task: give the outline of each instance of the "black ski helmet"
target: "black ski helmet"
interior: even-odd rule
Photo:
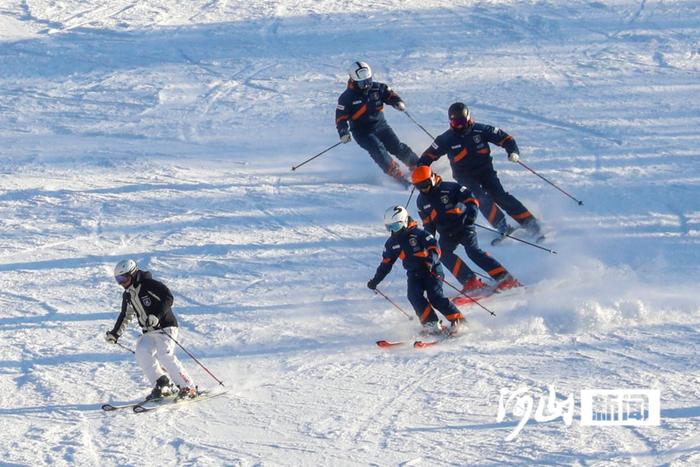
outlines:
[[[458,132],[463,132],[471,128],[473,122],[469,108],[463,102],[455,102],[448,108],[448,116],[451,128]]]

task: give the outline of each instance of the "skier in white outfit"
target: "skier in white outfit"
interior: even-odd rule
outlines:
[[[135,315],[142,330],[143,334],[138,340],[135,353],[137,362],[145,373],[153,388],[147,399],[153,399],[171,395],[177,392],[179,397],[196,397],[197,389],[192,380],[175,354],[174,349],[178,333],[178,324],[172,309],[173,295],[165,284],[152,278],[151,272],[139,270],[137,263],[131,259],[121,260],[114,268],[115,281],[125,289],[122,299],[121,311],[112,330],[106,332],[105,338],[108,343],[115,344],[125,330],[128,323]]]

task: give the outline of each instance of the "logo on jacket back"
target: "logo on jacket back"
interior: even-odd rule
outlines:
[[[446,205],[449,204],[450,201],[448,196],[446,195],[444,195],[440,197],[442,203]]]
[[[145,296],[143,297],[139,297],[144,306],[149,307],[152,305],[152,302],[149,296]]]
[[[477,144],[481,142],[481,136],[479,135],[474,135],[473,139],[476,144],[477,142]]]

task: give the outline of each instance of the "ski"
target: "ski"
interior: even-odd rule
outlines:
[[[391,348],[395,347],[404,346],[408,344],[408,342],[402,341],[396,341],[378,340],[380,341],[376,341],[376,345],[380,347],[381,348]]]
[[[469,292],[465,292],[469,297],[460,294],[450,300],[457,306],[467,306],[486,298],[492,296],[495,292],[495,286],[491,287],[487,287],[477,290]]]
[[[112,404],[106,403],[101,406],[102,410],[108,412],[117,411],[125,409],[132,409],[136,406],[142,405],[151,402],[157,402],[175,398],[175,396],[170,396],[165,398],[160,398],[149,400],[144,399],[136,402],[125,403],[119,404]]]
[[[144,403],[135,405],[132,407],[133,413],[143,413],[152,411],[166,407],[178,407],[188,403],[201,401],[214,398],[225,395],[228,391],[214,392],[203,389],[195,398],[182,398],[178,397],[162,399],[157,401],[148,401]]]
[[[412,346],[417,349],[422,349],[432,347],[440,344],[448,340],[458,337],[458,333],[457,330],[455,330],[448,332],[431,341],[415,340]]]

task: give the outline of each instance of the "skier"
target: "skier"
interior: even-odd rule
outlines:
[[[390,232],[390,237],[385,244],[382,261],[373,278],[368,281],[367,287],[374,290],[391,270],[395,261],[400,258],[407,273],[407,297],[419,318],[425,333],[438,334],[446,332],[432,306],[444,315],[452,325],[452,332],[456,332],[458,328],[463,322],[463,315],[449,299],[444,295],[442,287],[443,270],[439,260],[440,254],[436,239],[429,233],[418,227],[416,221],[411,218],[403,206],[393,206],[386,211],[384,217],[385,228]]]
[[[340,95],[336,109],[336,125],[341,143],[351,142],[351,134],[362,148],[366,150],[383,171],[407,188],[411,185],[395,160],[391,158],[390,154],[396,155],[411,171],[417,165],[418,157],[410,147],[400,141],[385,119],[383,113],[385,102],[401,112],[406,110],[405,104],[398,94],[385,84],[373,80],[372,71],[369,65],[364,62],[358,61],[353,63],[349,70],[349,78],[346,90]]]
[[[429,165],[447,153],[451,165],[454,179],[462,185],[468,187],[480,201],[480,209],[485,218],[504,236],[515,229],[507,225],[504,215],[498,208],[499,206],[540,242],[543,238],[540,225],[530,211],[516,198],[504,190],[494,168],[489,142],[505,148],[511,162],[517,163],[519,159],[519,149],[514,139],[501,129],[474,121],[467,106],[459,101],[451,105],[448,110],[450,129],[437,137],[429,148],[424,151],[417,165]]]
[[[173,296],[167,286],[161,282],[153,279],[151,272],[139,270],[137,263],[130,258],[117,263],[114,270],[115,279],[125,290],[122,297],[121,311],[112,330],[106,332],[105,338],[108,343],[115,344],[126,328],[128,324],[135,314],[143,334],[138,340],[135,353],[137,361],[154,388],[146,399],[150,400],[174,394],[181,398],[193,398],[197,396],[197,389],[192,380],[174,353],[174,340],[178,334],[178,323],[172,310]]]
[[[496,291],[509,289],[521,285],[500,263],[479,248],[476,232],[473,225],[478,213],[479,202],[468,188],[454,182],[442,181],[441,177],[433,173],[429,166],[418,166],[412,174],[412,182],[420,192],[416,201],[419,213],[425,230],[434,235],[439,232],[439,246],[442,252],[441,260],[463,286],[462,292],[475,291],[486,286],[474,273],[454,252],[458,245],[463,245],[468,257],[497,282]]]

